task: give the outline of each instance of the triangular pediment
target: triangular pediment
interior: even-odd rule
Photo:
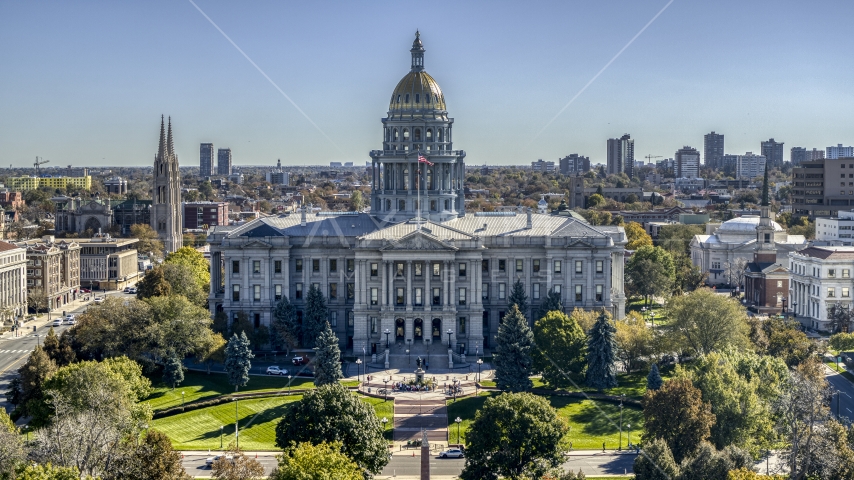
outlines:
[[[241,248],[245,249],[258,248],[272,248],[272,245],[269,243],[257,240],[255,240],[245,244],[241,245]]]
[[[569,242],[567,246],[569,248],[595,248],[595,246],[590,242],[586,240],[582,239],[576,239]]]
[[[259,225],[244,232],[240,236],[253,238],[254,237],[276,237],[285,236],[279,230],[261,221]]]
[[[419,250],[448,251],[459,250],[453,246],[440,241],[420,231],[415,231],[380,249],[385,251],[392,250],[408,250],[406,251]]]

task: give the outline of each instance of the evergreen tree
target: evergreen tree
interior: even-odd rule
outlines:
[[[320,386],[333,383],[337,383],[343,377],[341,369],[339,341],[337,337],[332,330],[327,321],[324,329],[317,338],[317,344],[314,350],[316,352],[315,359],[315,377],[314,382],[316,386]]]
[[[304,346],[313,347],[316,343],[318,337],[323,330],[329,316],[325,298],[319,289],[313,285],[309,289],[306,298],[306,303],[303,328],[304,337],[303,342]]]
[[[274,312],[274,317],[273,328],[271,328],[271,341],[276,349],[287,349],[294,348],[298,345],[302,332],[301,326],[297,320],[296,310],[289,300],[287,296],[283,296],[276,306]]]
[[[251,368],[251,360],[254,356],[250,349],[250,342],[245,333],[241,332],[239,336],[237,334],[233,334],[227,345],[226,350],[225,368],[229,378],[229,383],[235,386],[235,391],[237,391],[239,386],[245,386],[249,380],[249,372]]]
[[[594,388],[600,391],[617,386],[616,373],[616,341],[615,337],[616,329],[607,316],[603,311],[588,334],[588,341],[586,383],[589,387]]]
[[[533,385],[529,377],[533,366],[532,353],[534,341],[534,336],[525,319],[516,304],[512,304],[509,311],[501,321],[496,339],[497,344],[494,352],[495,380],[498,388],[505,391],[517,392],[529,390]]]
[[[659,369],[656,363],[653,364],[647,377],[647,390],[659,390],[663,383],[662,377],[660,376]]]
[[[545,299],[539,307],[538,312],[534,320],[535,321],[544,317],[551,311],[556,311],[563,312],[563,307],[560,293],[555,292],[553,288],[549,290],[549,291]]]
[[[163,382],[171,386],[174,391],[175,386],[183,382],[184,378],[183,366],[181,360],[175,355],[171,355],[166,360],[163,371]]]
[[[508,300],[508,311],[511,310],[513,305],[516,305],[523,316],[526,316],[528,311],[528,299],[525,288],[520,279],[517,279],[513,285]]]

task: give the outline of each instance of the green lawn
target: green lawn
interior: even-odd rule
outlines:
[[[236,413],[234,402],[208,407],[153,420],[150,427],[164,432],[172,441],[174,448],[182,450],[214,450],[220,448],[220,426],[223,433],[222,445],[226,447],[234,440],[235,416],[237,412],[240,428],[240,447],[244,450],[276,450],[275,441],[275,428],[287,409],[287,404],[301,400],[303,395],[271,397],[238,401]],[[388,417],[386,437],[390,439],[393,414],[393,402],[383,403],[382,399],[366,398],[361,399],[373,406],[379,418]]]
[[[221,395],[234,393],[234,388],[229,382],[225,373],[213,373],[209,375],[203,372],[187,371],[183,383],[174,389],[167,386],[158,378],[152,380],[152,393],[146,400],[152,407],[154,411],[180,406],[182,402],[181,392],[185,392],[184,401],[188,403],[203,399],[210,399]],[[284,392],[288,390],[288,377],[274,376],[256,376],[252,375],[246,387],[240,387],[239,392]],[[290,380],[292,389],[301,389],[314,388],[313,379],[305,377],[295,377]],[[346,386],[356,386],[358,382],[354,381],[341,382]]]
[[[619,441],[620,410],[619,406],[609,402],[553,396],[548,398],[551,405],[558,410],[559,415],[566,420],[570,430],[567,437],[567,441],[573,441],[573,449],[601,449],[603,440],[608,450],[617,448]],[[486,399],[495,393],[485,393],[478,397],[471,397],[448,402],[449,431],[451,443],[457,443],[457,426],[454,420],[458,417],[463,421],[459,424],[461,441],[465,442],[467,430],[474,419],[476,411],[481,408]],[[628,439],[628,425],[632,424],[633,442],[638,442],[643,420],[643,415],[641,409],[626,406],[623,410],[623,424],[624,428],[622,440],[625,449]]]
[[[394,406],[393,400],[385,401],[381,398],[363,397],[362,400],[373,407],[377,416],[381,421],[384,417],[389,420],[385,425],[384,437],[391,442],[393,439],[392,432],[393,434]]]

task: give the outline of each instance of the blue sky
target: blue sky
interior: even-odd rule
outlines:
[[[51,165],[149,165],[156,152],[160,113],[172,116],[181,165],[198,165],[199,142],[232,148],[235,164],[327,164],[331,161],[366,162],[369,150],[381,147],[381,118],[385,116],[391,91],[409,68],[409,50],[415,29],[420,28],[426,51],[425,67],[442,86],[454,124],[455,148],[466,150],[468,164],[525,164],[539,158],[554,160],[571,152],[590,156],[593,162],[604,162],[606,139],[628,133],[636,140],[636,158],[650,154],[670,157],[685,144],[702,150],[703,134],[713,130],[726,135],[726,153],[758,152],[760,141],[772,137],[791,146],[819,147],[854,143],[849,26],[854,22],[854,1],[674,1],[542,134],[538,134],[581,88],[667,4],[667,0],[527,2],[482,1],[372,2],[194,1],[318,126],[322,134],[257,71],[187,0],[42,2],[0,0],[0,166],[27,166],[38,156],[51,160]]]

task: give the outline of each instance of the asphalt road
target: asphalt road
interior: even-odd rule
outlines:
[[[833,414],[837,414],[841,417],[846,417],[851,420],[854,420],[854,385],[847,379],[839,374],[834,370],[828,369],[826,376],[827,380],[834,392],[830,407]],[[845,367],[840,362],[840,369]]]

